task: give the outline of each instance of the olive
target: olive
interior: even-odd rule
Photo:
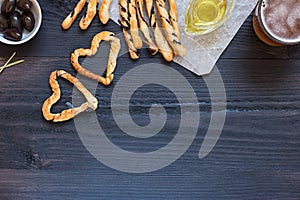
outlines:
[[[4,30],[3,34],[4,38],[8,39],[9,40],[16,41],[20,41],[22,38],[22,32],[18,32],[20,31],[16,28],[8,28]]]
[[[0,32],[4,31],[7,27],[8,29],[8,24],[9,26],[7,18],[2,14],[0,12]]]
[[[30,12],[23,12],[22,16],[22,20],[24,28],[30,32],[32,31],[35,26],[35,19],[33,14],[31,13],[33,12],[28,11]]]
[[[1,13],[5,15],[6,17],[10,17],[9,16],[15,9],[16,5],[16,1],[14,0],[4,0],[1,7]]]
[[[32,6],[32,2],[29,0],[16,0],[16,4],[17,8],[21,11],[28,11],[30,10]]]
[[[22,19],[21,15],[18,11],[14,11],[10,16],[10,20],[9,18],[11,28],[17,28],[19,31],[20,32],[24,31],[23,30]]]

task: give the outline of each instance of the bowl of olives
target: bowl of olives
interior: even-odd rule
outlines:
[[[0,15],[0,42],[11,45],[16,45],[24,43],[28,41],[34,37],[37,33],[41,25],[42,18],[42,14],[40,6],[37,0],[0,0],[0,8],[1,6]]]

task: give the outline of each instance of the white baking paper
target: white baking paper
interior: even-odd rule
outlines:
[[[177,4],[179,19],[179,23],[181,27],[181,32],[182,44],[187,48],[187,54],[183,57],[175,57],[174,61],[182,66],[198,75],[204,75],[210,73],[223,51],[224,51],[236,34],[246,19],[251,13],[257,4],[257,0],[236,0],[235,6],[228,20],[218,29],[210,33],[203,35],[191,36],[184,33],[184,18],[186,10],[190,0],[177,0]],[[111,17],[114,21],[118,23],[119,17],[119,9],[118,0],[113,0],[111,7]]]

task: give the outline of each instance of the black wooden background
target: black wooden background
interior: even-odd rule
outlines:
[[[105,27],[95,18],[90,28],[86,31],[79,30],[77,20],[70,30],[64,32],[60,26],[61,21],[78,1],[50,0],[40,0],[43,13],[43,23],[38,35],[31,41],[21,46],[8,46],[0,43],[0,63],[4,63],[7,58],[16,50],[18,59],[26,59],[23,64],[6,69],[0,76],[0,199],[217,199],[300,199],[300,58],[300,46],[282,47],[271,47],[261,43],[252,30],[251,16],[246,20],[236,36],[218,61],[217,65],[225,85],[227,97],[227,117],[222,135],[212,152],[203,159],[198,159],[198,153],[209,124],[210,114],[210,101],[208,92],[202,77],[196,76],[173,62],[167,65],[177,70],[190,82],[197,94],[201,113],[201,120],[198,133],[193,143],[182,157],[169,166],[155,172],[136,174],[121,172],[110,168],[98,161],[86,150],[78,135],[73,120],[57,124],[45,121],[41,113],[42,102],[52,93],[47,82],[50,72],[56,69],[64,69],[75,75],[68,57],[74,49],[81,47],[89,47],[92,36],[103,30],[109,30],[120,34],[120,29],[112,20]],[[101,125],[112,141],[126,149],[136,151],[149,151],[165,145],[176,133],[180,116],[176,97],[164,89],[157,86],[140,88],[134,95],[130,107],[132,116],[139,125],[149,124],[148,109],[153,102],[166,106],[170,122],[166,128],[149,143],[145,140],[137,140],[122,134],[111,116],[110,105],[110,97],[115,83],[126,72],[136,66],[151,62],[166,64],[159,54],[152,59],[145,49],[140,60],[134,62],[124,55],[119,58],[114,83],[108,87],[98,86],[97,91],[100,107],[96,113]],[[65,103],[71,100],[72,86],[62,80],[63,96],[55,110],[66,107]]]

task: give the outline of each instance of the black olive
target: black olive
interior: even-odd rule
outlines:
[[[7,18],[2,14],[0,12],[0,32],[4,31],[7,27],[8,29],[8,24],[9,26]]]
[[[21,11],[28,11],[30,10],[32,6],[32,2],[29,0],[16,0],[16,4],[17,8]]]
[[[20,41],[22,38],[22,32],[18,32],[20,31],[16,28],[8,28],[4,30],[3,34],[4,38],[8,39],[9,40],[16,41]]]
[[[21,15],[18,11],[14,11],[11,15],[9,20],[11,28],[17,28],[19,31],[20,32],[24,31],[23,30],[22,19]]]
[[[33,14],[31,13],[33,12],[28,11],[30,12],[23,12],[22,16],[22,20],[24,28],[30,32],[34,29],[35,25],[35,19]]]
[[[16,1],[14,0],[4,0],[1,7],[1,13],[5,15],[6,17],[10,17],[9,16],[15,9],[16,5]]]

